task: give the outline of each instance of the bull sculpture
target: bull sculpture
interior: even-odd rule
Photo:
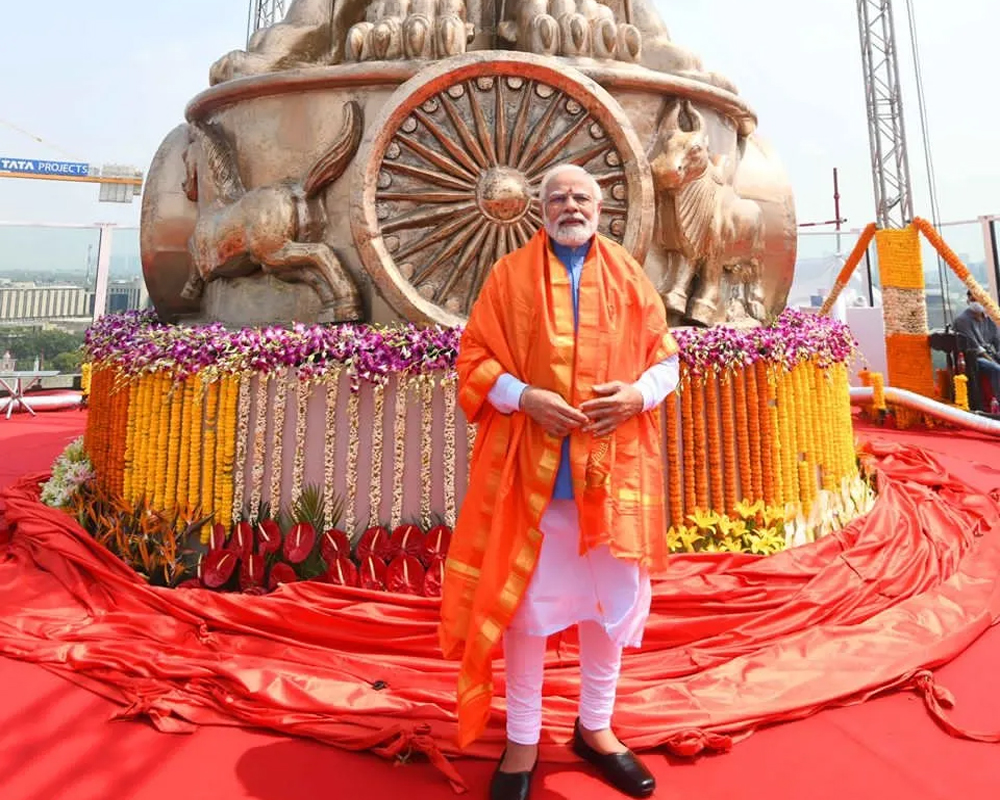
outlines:
[[[650,164],[657,194],[657,217],[660,242],[667,253],[667,262],[660,288],[667,310],[678,317],[706,326],[719,322],[723,283],[733,284],[735,300],[752,319],[763,323],[766,313],[761,276],[761,262],[764,246],[764,215],[758,203],[741,197],[725,179],[724,160],[711,154],[703,116],[687,101],[672,104],[660,125]],[[682,110],[688,122],[686,130],[681,125]]]
[[[182,189],[191,201],[203,200],[189,245],[191,272],[181,295],[188,300],[200,299],[206,282],[222,277],[238,277],[262,271],[283,281],[305,283],[314,289],[322,305],[317,321],[330,323],[361,320],[363,311],[358,287],[331,247],[322,240],[327,222],[321,192],[344,172],[360,144],[362,125],[360,106],[352,100],[345,105],[343,131],[331,147],[316,161],[302,182],[288,181],[246,190],[239,175],[235,154],[224,134],[212,124],[191,125],[189,143],[183,154],[186,175]]]

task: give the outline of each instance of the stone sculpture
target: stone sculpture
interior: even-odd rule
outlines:
[[[211,87],[190,102],[185,125],[168,135],[149,170],[142,214],[142,259],[151,299],[164,320],[252,325],[351,320],[461,325],[495,259],[524,243],[541,225],[536,192],[543,171],[556,163],[577,163],[596,175],[604,194],[600,231],[627,246],[658,285],[676,323],[761,322],[781,311],[791,281],[797,235],[791,191],[774,155],[755,134],[756,117],[728,80],[705,70],[699,58],[674,43],[650,0],[292,0],[284,20],[253,35],[247,51],[230,52],[211,67]]]
[[[234,51],[224,56],[209,70],[212,85],[240,77],[299,67],[338,64],[350,61],[420,59],[456,55],[469,50],[501,49],[512,44],[520,50],[541,55],[594,58],[636,62],[652,70],[677,74],[734,91],[733,85],[724,77],[704,70],[701,59],[676,44],[648,0],[511,0],[496,7],[493,2],[453,0],[293,0],[282,22],[254,34],[246,51]]]
[[[190,201],[196,202],[209,190],[214,200],[200,212],[190,241],[191,273],[181,295],[187,300],[200,298],[206,282],[222,277],[235,277],[261,270],[283,281],[307,283],[321,299],[320,322],[358,321],[363,317],[359,290],[331,247],[322,241],[326,220],[319,193],[332,181],[339,177],[352,159],[361,137],[362,121],[358,104],[347,103],[342,135],[314,165],[301,183],[289,181],[246,190],[240,178],[236,158],[224,134],[210,124],[191,125],[189,143],[183,157],[187,172],[183,187]]]
[[[764,220],[761,208],[755,201],[741,198],[725,180],[722,159],[711,154],[703,116],[686,101],[672,103],[660,126],[657,152],[650,165],[657,192],[657,212],[660,243],[666,250],[668,267],[661,283],[661,292],[669,312],[703,326],[717,321],[725,269],[735,274],[744,294],[748,316],[762,322],[767,314],[760,277],[764,238]],[[689,121],[686,129],[680,125],[682,109]]]

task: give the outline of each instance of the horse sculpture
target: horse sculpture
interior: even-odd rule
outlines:
[[[321,300],[320,322],[352,322],[362,319],[361,297],[356,284],[331,247],[322,241],[327,219],[320,192],[342,175],[357,150],[363,132],[360,106],[354,100],[346,104],[343,130],[331,148],[316,161],[302,182],[288,181],[246,190],[240,178],[233,149],[220,129],[210,124],[190,125],[189,141],[183,155],[186,174],[182,189],[192,202],[206,196],[204,181],[211,181],[211,202],[201,208],[189,245],[191,273],[181,295],[190,301],[200,298],[207,282],[220,277],[246,276],[260,270],[283,281],[305,283],[313,288]]]
[[[660,290],[668,311],[708,327],[717,320],[724,273],[728,272],[735,283],[742,288],[746,314],[761,323],[766,315],[761,277],[761,260],[764,244],[764,217],[759,203],[740,197],[724,179],[721,159],[711,157],[703,117],[687,100],[674,105],[661,124],[657,145],[659,152],[650,164],[657,192],[657,214],[661,242],[667,251],[668,265]],[[680,118],[682,107],[690,123],[690,130],[682,130]]]

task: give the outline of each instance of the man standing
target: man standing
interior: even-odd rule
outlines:
[[[579,166],[563,165],[548,171],[539,189],[545,225],[524,247],[502,258],[492,269],[473,308],[458,351],[459,401],[469,421],[479,424],[468,488],[450,548],[443,590],[441,640],[445,657],[462,659],[458,686],[459,744],[465,747],[485,729],[492,704],[492,658],[502,642],[506,668],[507,748],[491,784],[491,800],[523,800],[528,796],[540,740],[543,661],[547,636],[577,624],[580,642],[581,692],[572,748],[621,791],[642,798],[655,790],[654,778],[610,730],[623,646],[639,646],[651,599],[650,572],[666,568],[667,552],[659,406],[678,381],[677,346],[667,327],[663,302],[641,268],[621,246],[597,234],[602,195],[597,181]]]
[[[986,315],[984,307],[974,299],[970,291],[967,296],[969,306],[954,320],[953,329],[959,336],[959,347],[965,352],[975,354],[977,368],[989,374],[994,397],[1000,400],[1000,338],[996,324]]]

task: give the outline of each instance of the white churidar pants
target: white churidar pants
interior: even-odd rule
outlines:
[[[547,636],[577,624],[580,642],[581,684],[579,715],[582,726],[590,731],[610,728],[623,646],[639,647],[651,600],[650,578],[635,562],[616,559],[605,545],[580,556],[578,512],[574,500],[552,500],[538,525],[544,537],[535,571],[525,595],[504,638],[506,674],[507,736],[513,743],[532,745],[540,740],[544,656]]]

